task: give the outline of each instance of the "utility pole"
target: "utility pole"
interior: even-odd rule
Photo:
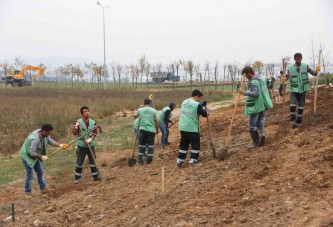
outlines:
[[[103,68],[104,84],[104,89],[106,89],[106,61],[105,46],[105,22],[104,9],[109,7],[110,6],[105,6],[101,5],[97,0],[97,4],[101,6],[102,7],[103,15],[103,34],[104,50],[104,61]]]

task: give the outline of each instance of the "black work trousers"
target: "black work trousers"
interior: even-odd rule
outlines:
[[[77,149],[76,154],[77,152],[77,158],[75,172],[75,178],[76,180],[81,178],[83,165],[86,155],[88,156],[90,168],[91,170],[91,175],[95,178],[99,176],[98,170],[94,161],[94,159],[88,147],[86,148],[85,148],[78,146]],[[95,147],[91,147],[94,156],[96,159],[95,151]]]
[[[190,144],[192,148],[190,157],[190,161],[198,161],[200,150],[200,134],[197,132],[190,132],[180,131],[181,135],[180,143],[179,147],[179,151],[177,161],[178,163],[182,163],[185,161],[187,154],[188,149]]]

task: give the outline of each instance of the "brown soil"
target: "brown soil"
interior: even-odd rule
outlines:
[[[332,226],[333,220],[333,141],[332,137],[333,131],[333,88],[328,86],[319,88],[317,116],[313,117],[313,92],[308,94],[303,125],[298,128],[291,128],[288,121],[289,101],[285,106],[285,115],[282,114],[282,104],[276,105],[269,112],[266,127],[266,145],[251,151],[247,147],[250,142],[246,118],[243,114],[243,107],[238,108],[227,159],[223,162],[212,158],[208,137],[206,119],[201,119],[202,150],[200,155],[203,166],[191,168],[187,166],[182,169],[175,168],[179,135],[176,127],[171,127],[171,146],[164,150],[158,144],[153,164],[149,167],[135,166],[131,168],[126,164],[132,150],[120,150],[113,153],[99,153],[97,160],[103,177],[102,182],[93,182],[89,176],[89,170],[85,167],[83,183],[76,185],[72,183],[73,176],[56,176],[48,177],[47,181],[53,190],[45,197],[35,195],[29,200],[24,199],[21,192],[23,188],[9,188],[2,190],[0,203],[5,204],[15,199],[18,220],[16,226],[30,226],[37,219],[43,222],[45,226]],[[214,145],[218,151],[222,150],[233,111],[233,108],[214,110],[210,117]],[[161,193],[161,169],[165,166],[165,193]],[[0,209],[0,221],[10,215],[10,207]],[[62,185],[52,188],[52,183],[63,181]],[[29,207],[29,212],[24,213]]]

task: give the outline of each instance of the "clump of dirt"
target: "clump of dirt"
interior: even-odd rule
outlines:
[[[100,153],[97,160],[100,166],[103,160],[107,160],[108,165],[100,169],[103,176],[101,183],[92,181],[88,170],[84,169],[84,178],[81,184],[76,185],[72,184],[72,176],[62,176],[64,183],[53,191],[46,197],[35,196],[28,202],[18,195],[17,226],[31,226],[34,220],[38,219],[48,226],[218,226],[331,226],[333,210],[333,173],[332,164],[333,150],[332,146],[333,122],[332,108],[333,104],[333,88],[324,86],[319,88],[317,115],[314,119],[312,103],[307,102],[304,115],[304,125],[293,129],[289,124],[288,116],[289,102],[285,103],[283,112],[281,103],[269,111],[266,127],[266,145],[255,149],[249,149],[250,137],[248,132],[247,119],[243,114],[243,107],[238,108],[227,158],[223,162],[212,158],[212,152],[209,144],[206,119],[201,119],[201,139],[202,143],[200,158],[203,166],[190,168],[187,164],[181,170],[176,167],[177,148],[179,143],[179,133],[177,127],[172,127],[170,134],[171,145],[165,149],[157,145],[152,166],[141,166],[127,167],[127,158],[131,156],[131,151],[116,151],[111,157],[109,153]],[[212,112],[210,119],[214,144],[218,151],[224,147],[233,107],[224,109],[218,109]],[[20,192],[12,190],[1,190],[2,198]],[[162,167],[164,167],[164,192],[162,192]],[[307,100],[313,100],[313,93],[308,93]],[[6,217],[1,214],[1,220]],[[24,212],[29,208],[30,212]]]

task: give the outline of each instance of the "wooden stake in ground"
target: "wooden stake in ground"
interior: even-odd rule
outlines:
[[[317,75],[315,81],[315,89],[314,104],[314,117],[316,116],[317,102],[317,88],[318,84],[319,74],[320,71],[317,71]],[[316,66],[320,66],[321,62],[322,49],[320,49],[319,52],[318,61],[318,65]]]
[[[164,194],[165,189],[164,184],[165,180],[164,182],[164,171],[165,167],[163,165],[161,172],[162,172],[161,177],[161,186],[162,194]]]

